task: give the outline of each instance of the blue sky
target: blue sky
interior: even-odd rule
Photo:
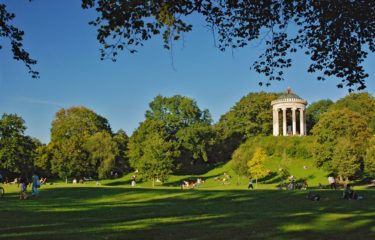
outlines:
[[[144,114],[148,107],[148,103],[157,95],[170,96],[178,94],[190,97],[196,100],[201,109],[208,108],[215,122],[242,97],[250,92],[266,91],[279,92],[283,91],[289,86],[298,94],[310,103],[322,99],[336,100],[346,95],[348,90],[336,88],[337,80],[333,78],[323,82],[316,81],[316,75],[306,73],[309,57],[298,53],[293,59],[293,67],[287,70],[285,77],[286,81],[273,83],[271,87],[260,87],[257,83],[265,78],[249,68],[252,63],[262,51],[262,47],[250,47],[232,52],[220,52],[214,45],[212,35],[206,30],[198,17],[192,17],[191,21],[194,25],[194,31],[185,35],[183,42],[174,43],[173,54],[174,68],[172,64],[171,53],[163,48],[159,37],[148,42],[135,54],[122,52],[116,63],[99,60],[99,45],[96,39],[96,30],[87,23],[96,17],[96,11],[81,9],[79,0],[52,1],[44,0],[35,0],[31,2],[20,0],[13,1],[7,0],[8,10],[17,14],[14,24],[26,32],[24,43],[25,47],[38,62],[36,69],[41,73],[41,79],[31,79],[22,63],[13,60],[9,50],[9,44],[4,39],[0,40],[3,48],[0,52],[0,113],[16,113],[26,121],[27,130],[26,134],[38,138],[46,143],[49,141],[51,124],[55,114],[61,107],[85,106],[108,119],[113,130],[123,129],[130,135],[144,119]],[[370,76],[367,81],[367,91],[375,95],[375,54],[370,54],[364,65]]]

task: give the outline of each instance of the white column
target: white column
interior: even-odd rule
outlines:
[[[276,125],[275,123],[276,130],[275,128],[276,132],[275,130],[275,136],[279,136],[279,110],[277,107],[275,110],[276,122],[275,121]]]
[[[293,126],[292,124],[293,131],[293,135],[296,135],[296,109],[294,108],[292,108],[292,118],[293,124],[292,122]]]
[[[287,136],[287,123],[286,112],[286,108],[282,108],[283,114],[283,136]]]
[[[305,124],[304,113],[304,109],[301,108],[300,111],[300,134],[301,136],[305,135],[305,126],[304,122]]]
[[[274,136],[278,136],[279,134],[278,114],[278,110],[279,109],[275,108],[273,110],[273,134]]]
[[[307,131],[306,118],[306,111],[304,111],[304,117],[303,115],[304,120],[303,118],[304,126],[304,135],[307,135]]]

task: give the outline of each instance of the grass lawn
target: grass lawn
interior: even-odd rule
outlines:
[[[375,190],[363,188],[358,191],[365,199],[356,201],[349,201],[340,199],[342,191],[318,190],[323,199],[317,203],[305,199],[306,191],[284,191],[260,187],[253,191],[247,191],[245,184],[236,188],[226,185],[204,186],[200,189],[183,191],[173,186],[150,188],[146,185],[130,188],[128,182],[118,181],[99,186],[92,184],[58,184],[43,186],[39,198],[22,201],[17,199],[18,194],[16,186],[5,185],[7,194],[0,202],[0,239],[232,239],[371,239],[375,239]]]

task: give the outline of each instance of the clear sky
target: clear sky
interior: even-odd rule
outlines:
[[[310,103],[322,99],[336,100],[346,95],[348,90],[336,88],[337,80],[333,78],[323,82],[316,81],[316,75],[308,74],[306,70],[309,63],[309,57],[298,53],[293,60],[293,67],[287,70],[285,77],[286,81],[273,83],[271,87],[260,87],[257,83],[265,78],[249,68],[264,48],[254,46],[234,51],[220,52],[214,45],[212,36],[197,16],[190,19],[194,25],[194,31],[185,35],[184,41],[175,43],[173,50],[173,66],[170,52],[163,49],[160,37],[147,42],[136,54],[122,52],[116,63],[99,60],[99,45],[96,39],[96,30],[87,23],[96,17],[95,10],[84,10],[80,8],[81,0],[52,1],[48,0],[35,0],[30,3],[25,0],[5,0],[8,10],[16,14],[15,25],[26,32],[24,43],[25,47],[38,62],[36,69],[41,73],[41,79],[32,80],[23,63],[13,60],[9,50],[9,44],[4,39],[0,40],[3,48],[0,52],[0,113],[16,113],[26,121],[27,134],[49,143],[51,123],[56,112],[62,107],[85,106],[108,119],[113,130],[124,129],[129,136],[144,119],[144,113],[148,108],[148,104],[156,95],[171,96],[178,94],[190,97],[196,100],[201,109],[208,108],[215,122],[241,98],[250,92],[268,91],[281,92],[290,86],[295,93],[304,98]],[[375,54],[370,54],[364,65],[370,76],[367,81],[367,91],[375,95]]]

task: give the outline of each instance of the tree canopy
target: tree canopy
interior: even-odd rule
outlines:
[[[189,16],[197,14],[202,16],[206,25],[213,33],[215,43],[220,51],[246,47],[252,42],[257,41],[265,45],[265,50],[253,64],[253,69],[267,77],[266,85],[276,80],[283,80],[284,70],[292,65],[292,54],[298,51],[302,51],[312,59],[307,71],[311,73],[319,72],[318,80],[325,80],[326,77],[335,76],[339,79],[338,87],[347,87],[349,91],[366,89],[365,81],[368,75],[362,65],[369,53],[375,51],[374,41],[375,37],[375,2],[371,0],[343,1],[339,0],[326,1],[301,0],[280,1],[276,0],[262,1],[222,0],[194,0],[118,1],[82,0],[82,8],[87,9],[94,8],[99,16],[89,23],[97,29],[97,38],[101,46],[101,59],[109,58],[115,61],[119,51],[126,50],[133,54],[146,41],[158,35],[162,36],[164,48],[170,49],[173,41],[180,40],[185,33],[192,31],[193,27],[189,20]],[[15,15],[7,11],[5,4],[0,4],[0,37],[10,40],[14,59],[23,61],[33,78],[40,74],[31,67],[37,63],[23,47],[23,38],[24,32],[20,30],[11,23]]]
[[[360,93],[351,93],[346,96],[345,97],[338,100],[332,107],[334,109],[342,109],[346,108],[356,112],[362,115],[363,116],[367,117],[369,125],[374,131],[375,129],[375,97],[370,94],[366,92],[362,92]]]
[[[148,144],[153,144],[147,139],[157,133],[158,137],[167,143],[172,145],[168,148],[164,148],[170,152],[175,167],[174,170],[180,170],[185,168],[198,162],[208,162],[208,152],[213,143],[213,133],[211,127],[211,117],[208,110],[200,110],[195,101],[189,98],[178,95],[170,97],[164,97],[159,95],[155,97],[153,101],[149,104],[150,108],[145,115],[146,118],[134,132],[129,141],[129,154],[130,162],[133,167],[137,165],[136,162],[141,161],[144,157],[146,146]],[[155,145],[159,142],[155,140]]]
[[[23,135],[25,130],[26,130],[25,123],[23,119],[15,114],[4,114],[0,120],[0,169],[5,169],[10,172],[19,173],[30,174],[33,169],[34,160],[36,153],[37,144],[31,137]]]
[[[324,166],[331,170],[338,172],[343,172],[340,168],[344,165],[341,163],[349,161],[353,163],[362,162],[367,144],[367,142],[371,135],[371,130],[368,126],[368,122],[367,118],[346,108],[339,110],[332,110],[327,112],[322,115],[319,121],[312,130],[315,141],[313,152],[314,152],[314,156],[317,166]],[[347,146],[349,144],[351,145],[350,149],[343,151],[343,145]],[[355,159],[349,158],[355,151]],[[339,156],[343,158],[342,162],[339,158]],[[352,174],[348,174],[348,176],[352,176]]]
[[[268,172],[264,165],[264,163],[267,159],[268,157],[265,151],[261,148],[257,148],[254,153],[253,157],[247,162],[248,170],[250,176],[256,179],[256,185],[259,179],[264,177],[268,175]]]
[[[244,139],[248,138],[252,136],[261,135],[268,135],[272,133],[272,114],[271,101],[275,100],[279,95],[275,93],[271,93],[261,92],[259,93],[250,93],[239,100],[228,112],[221,116],[220,120],[217,124],[217,127],[221,129],[224,136],[229,136],[235,133],[237,133]]]
[[[132,159],[132,164],[133,168],[137,169],[140,176],[144,179],[148,180],[152,180],[154,186],[155,181],[159,180],[163,182],[168,179],[169,175],[173,170],[173,160],[175,156],[176,152],[172,142],[165,141],[158,133],[151,133],[147,138],[144,143],[143,147],[143,153],[140,159]]]
[[[34,65],[38,62],[31,58],[29,53],[23,48],[23,40],[24,32],[12,24],[12,20],[15,18],[15,14],[10,12],[6,9],[6,5],[0,2],[0,37],[8,39],[10,41],[11,49],[14,59],[20,61],[24,62],[24,63],[32,77],[33,78],[39,78],[39,72],[33,69],[33,65]],[[2,45],[0,45],[0,49],[2,49]]]
[[[51,166],[52,173],[57,174],[62,178],[71,177],[104,177],[111,169],[114,165],[116,157],[119,153],[118,146],[112,138],[112,132],[106,119],[87,108],[83,107],[72,107],[68,109],[62,109],[56,113],[56,116],[52,123],[51,134],[51,141],[49,144],[49,148],[52,153]]]
[[[306,111],[306,117],[307,131],[309,134],[311,130],[314,126],[319,120],[321,115],[329,110],[330,108],[334,103],[332,100],[328,99],[324,99],[316,102],[311,103],[307,108]]]
[[[345,86],[351,91],[355,89],[361,90],[366,87],[365,80],[368,76],[361,64],[368,55],[367,51],[374,52],[375,48],[374,40],[375,32],[375,2],[370,0],[346,1],[337,0],[327,1],[301,0],[281,1],[276,0],[264,1],[203,0],[181,1],[169,0],[147,1],[110,1],[82,0],[82,8],[94,8],[98,13],[98,17],[89,23],[97,28],[97,39],[102,46],[101,51],[101,59],[108,58],[115,60],[120,50],[127,50],[133,54],[146,41],[157,35],[162,35],[165,48],[170,49],[172,42],[180,39],[186,33],[192,31],[193,26],[189,21],[188,15],[197,14],[203,16],[207,27],[214,33],[216,46],[222,51],[228,49],[243,48],[251,42],[256,40],[261,41],[266,45],[265,50],[253,64],[254,69],[268,78],[267,85],[272,81],[283,79],[284,69],[292,65],[291,54],[300,50],[309,56],[312,61],[307,70],[309,72],[319,72],[318,80],[325,80],[325,77],[334,76],[342,80],[336,86],[341,87]]]
[[[375,135],[374,135],[369,142],[369,146],[367,150],[366,151],[365,159],[364,160],[365,170],[368,175],[372,177],[375,177]]]

